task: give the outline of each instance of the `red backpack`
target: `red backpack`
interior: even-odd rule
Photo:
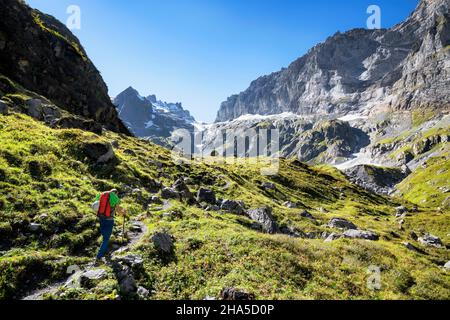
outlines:
[[[99,217],[103,217],[110,218],[111,216],[111,207],[109,199],[110,195],[110,192],[105,192],[101,194],[100,199],[99,209],[97,215]]]

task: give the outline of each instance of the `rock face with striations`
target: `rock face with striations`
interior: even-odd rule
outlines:
[[[110,130],[130,134],[119,118],[117,112],[110,100],[107,88],[99,72],[92,63],[78,40],[64,25],[54,18],[31,8],[22,1],[16,0],[0,0],[0,71],[0,75],[7,77],[29,90],[45,97],[57,106],[73,115],[96,122]],[[9,93],[3,86],[0,95]],[[70,126],[66,118],[65,125]]]
[[[375,30],[357,29],[342,33],[338,33],[313,48],[304,56],[295,61],[287,68],[253,81],[248,89],[222,103],[217,116],[218,122],[234,119],[246,114],[259,114],[264,115],[288,112],[304,115],[344,115],[348,112],[389,108],[396,110],[428,106],[449,109],[450,95],[448,89],[450,82],[449,48],[450,42],[449,0],[421,0],[416,10],[406,21],[390,29]]]

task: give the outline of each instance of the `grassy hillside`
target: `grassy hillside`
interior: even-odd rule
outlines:
[[[235,287],[254,294],[257,299],[406,299],[450,299],[450,274],[441,268],[450,258],[448,250],[422,246],[410,239],[410,231],[432,233],[449,243],[449,211],[436,211],[422,207],[407,216],[401,231],[395,218],[395,207],[403,204],[412,210],[412,204],[371,194],[348,182],[337,170],[327,167],[311,167],[295,161],[282,159],[278,175],[271,177],[261,176],[259,165],[239,161],[233,165],[190,162],[174,162],[169,151],[144,141],[108,132],[101,136],[74,129],[54,130],[23,114],[12,113],[0,118],[0,298],[21,297],[28,291],[66,278],[66,267],[75,264],[84,264],[93,258],[100,240],[95,216],[88,207],[97,193],[114,187],[118,188],[123,198],[123,205],[134,219],[143,221],[148,227],[148,234],[132,249],[145,260],[137,278],[138,284],[152,291],[148,299],[202,299],[208,296],[217,297],[223,287]],[[159,183],[169,187],[180,177],[185,178],[193,194],[202,186],[213,190],[218,198],[244,201],[246,209],[270,206],[279,226],[315,235],[315,239],[294,238],[283,234],[270,235],[257,230],[249,217],[217,211],[206,211],[200,206],[173,199],[162,205],[148,203],[151,196],[159,194]],[[68,299],[115,299],[119,297],[118,285],[109,266],[103,266],[109,277],[89,288],[62,289],[59,293],[47,298]],[[323,232],[338,232],[326,226],[332,217],[347,218],[361,229],[375,231],[381,238],[377,241],[342,239],[327,243],[319,236]],[[172,235],[175,241],[175,249],[171,255],[161,255],[149,238],[157,231],[164,231]],[[90,151],[109,143],[114,145],[115,158],[106,164],[97,164]],[[370,290],[367,285],[369,266],[378,266],[381,271],[381,290]],[[410,251],[403,244],[406,240],[421,248],[422,253]],[[116,228],[112,243],[121,243],[120,228]],[[292,209],[282,206],[285,201],[298,202],[298,208]],[[306,209],[315,219],[304,218],[299,213]],[[273,183],[275,188],[262,188],[264,182]],[[39,224],[38,231],[32,231],[31,223]]]

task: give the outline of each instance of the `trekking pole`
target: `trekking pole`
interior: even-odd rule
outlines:
[[[126,218],[124,213],[123,212],[122,210],[123,219],[122,230],[122,244],[123,244],[125,240],[124,241],[125,233],[125,220]]]

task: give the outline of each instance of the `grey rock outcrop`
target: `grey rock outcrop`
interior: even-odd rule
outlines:
[[[351,222],[345,219],[341,218],[332,218],[328,224],[329,227],[341,229],[345,230],[352,229],[357,229],[357,226]]]
[[[312,49],[304,56],[292,63],[289,67],[253,81],[248,89],[222,103],[217,116],[218,122],[234,119],[247,114],[259,114],[264,115],[291,112],[304,115],[313,114],[325,114],[344,115],[349,112],[373,108],[391,107],[395,109],[409,109],[422,106],[443,105],[449,107],[450,95],[447,89],[450,84],[450,69],[448,65],[449,53],[447,49],[450,42],[449,4],[447,0],[421,0],[416,10],[406,21],[390,29],[375,30],[357,29],[342,33],[337,33]]]
[[[173,239],[171,235],[167,233],[161,232],[156,232],[151,238],[151,240],[156,248],[161,252],[167,254],[169,254],[173,252],[174,248]]]
[[[236,214],[243,214],[245,211],[244,207],[244,203],[242,201],[230,200],[226,199],[222,201],[220,208],[225,211],[228,212]]]
[[[450,261],[449,261],[444,265],[444,269],[446,270],[449,270],[450,272]]]
[[[5,115],[8,114],[9,110],[9,108],[7,104],[3,101],[0,101],[0,113],[1,115]]]
[[[272,214],[272,210],[270,208],[264,207],[266,208],[261,208],[250,210],[247,211],[247,215],[253,220],[259,223],[262,227],[265,232],[272,234],[277,232],[278,231],[278,227],[276,222]]]
[[[328,235],[327,235],[324,241],[327,242],[331,242],[338,239],[342,238],[342,235],[340,234],[332,233]]]
[[[83,288],[90,288],[94,286],[100,281],[104,279],[108,276],[107,272],[103,269],[91,269],[82,273],[79,278],[80,284]]]
[[[89,143],[83,144],[81,152],[92,162],[98,164],[102,164],[117,161],[114,151],[110,143],[102,142],[93,142]]]
[[[180,193],[173,189],[168,187],[164,187],[161,191],[161,198],[164,199],[180,199],[181,197]]]
[[[212,190],[201,187],[198,191],[197,194],[197,202],[205,202],[211,204],[216,204],[216,198],[215,194]]]
[[[418,238],[418,241],[424,245],[426,246],[430,246],[438,248],[443,248],[443,246],[442,242],[440,238],[431,234],[426,234],[423,236]]]
[[[379,194],[388,195],[392,194],[395,190],[395,186],[408,176],[411,173],[398,168],[390,168],[367,165],[360,165],[344,170],[345,175],[349,178],[349,180],[366,189]]]
[[[346,230],[343,235],[344,235],[345,238],[360,239],[375,241],[379,239],[379,237],[376,233],[369,231],[357,230],[351,229],[353,230]]]

